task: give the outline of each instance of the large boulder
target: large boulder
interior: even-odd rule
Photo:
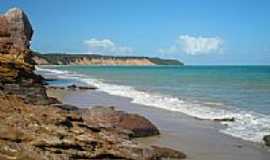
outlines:
[[[148,136],[157,135],[159,134],[159,131],[156,126],[152,124],[149,120],[144,117],[137,114],[132,114],[121,111],[118,111],[113,108],[115,107],[104,107],[98,106],[100,107],[94,107],[85,111],[82,112],[83,117],[87,123],[98,125],[106,127],[117,127],[125,129],[130,130],[133,132],[132,136],[135,137],[144,137]]]

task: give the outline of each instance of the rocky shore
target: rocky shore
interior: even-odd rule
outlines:
[[[141,159],[150,160],[167,158],[182,159],[186,157],[184,153],[172,149],[157,146],[143,147],[135,142],[133,138],[140,137],[152,136],[160,133],[157,127],[148,120],[140,115],[128,113],[116,110],[112,107],[98,107],[90,109],[81,109],[75,106],[64,105],[56,99],[47,96],[43,78],[35,74],[30,47],[30,42],[33,34],[33,30],[27,17],[21,9],[13,8],[0,17],[0,115],[1,119],[0,124],[0,160],[6,160],[17,159],[21,160],[52,159],[56,160],[81,159]]]

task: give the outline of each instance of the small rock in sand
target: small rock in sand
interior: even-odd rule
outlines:
[[[68,89],[77,89],[77,86],[74,84],[67,86]]]
[[[78,86],[78,89],[83,90],[96,90],[98,88],[94,86]]]

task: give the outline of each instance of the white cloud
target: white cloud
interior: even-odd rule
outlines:
[[[92,38],[88,40],[85,40],[84,42],[88,47],[90,53],[100,54],[109,55],[129,55],[133,53],[133,49],[129,47],[123,46],[118,45],[113,42],[112,40],[108,39],[96,40],[98,39]]]
[[[222,49],[223,41],[221,38],[215,37],[194,37],[187,35],[183,35],[178,37],[178,43],[183,47],[181,47],[184,52],[188,54],[194,55],[199,54],[206,54],[211,53],[218,52]]]
[[[159,52],[162,53],[170,54],[171,53],[183,52],[190,55],[197,55],[215,53],[220,53],[222,50],[223,45],[223,41],[221,38],[217,37],[203,37],[201,36],[197,37],[186,35],[180,35],[176,41],[176,43],[168,48],[163,49],[159,49]]]

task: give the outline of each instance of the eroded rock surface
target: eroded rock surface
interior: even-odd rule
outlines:
[[[10,60],[16,60],[16,61],[24,63],[24,62],[28,63],[30,59],[29,49],[30,45],[31,37],[32,39],[33,30],[29,21],[27,17],[22,10],[21,10],[17,8],[13,8],[8,11],[2,16],[0,16],[0,48],[1,58],[6,58]]]
[[[166,158],[172,158],[181,159],[186,157],[183,153],[167,148],[157,147],[157,146],[145,148],[140,147],[138,144],[131,140],[128,132],[125,132],[121,129],[108,126],[103,126],[93,125],[84,120],[80,112],[71,111],[67,111],[57,107],[33,105],[26,104],[19,98],[15,96],[0,96],[0,116],[1,120],[0,125],[0,160],[19,159],[25,159],[30,160],[34,159],[47,160],[51,159],[58,160],[81,159],[121,159],[148,160]]]

